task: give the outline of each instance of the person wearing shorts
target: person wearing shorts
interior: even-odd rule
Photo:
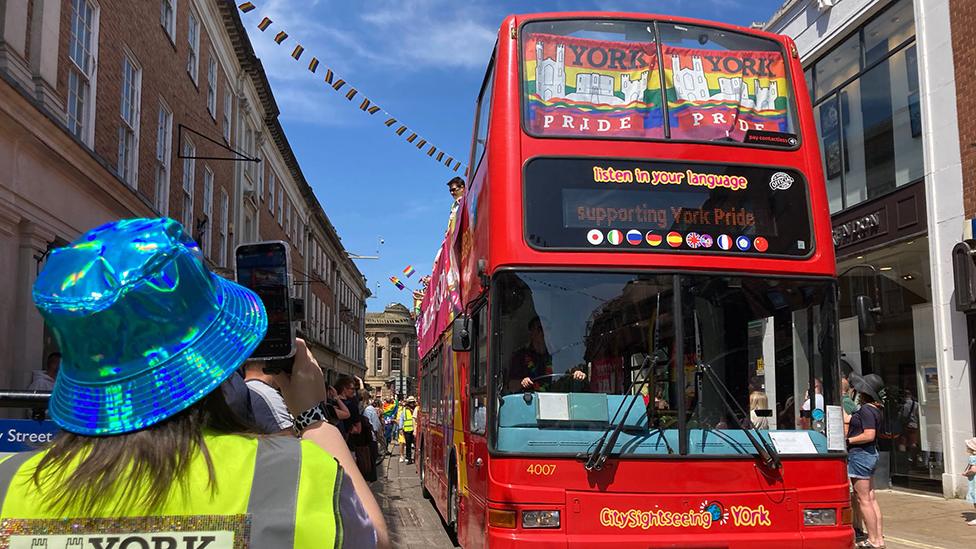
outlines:
[[[879,458],[877,443],[877,435],[882,426],[882,417],[880,392],[884,387],[884,382],[880,376],[873,373],[863,377],[851,373],[850,385],[856,392],[860,407],[852,414],[847,438],[848,448],[848,474],[851,480],[859,510],[867,532],[867,539],[859,543],[857,547],[880,548],[885,547],[882,530],[882,515],[875,494],[873,477]]]

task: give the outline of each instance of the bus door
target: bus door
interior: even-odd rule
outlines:
[[[449,477],[452,473],[450,460],[454,452],[455,445],[464,439],[455,431],[461,427],[458,420],[455,416],[455,412],[458,408],[456,401],[459,397],[455,392],[455,377],[460,366],[460,362],[457,355],[453,351],[450,344],[451,338],[447,337],[442,345],[441,350],[442,357],[441,364],[442,368],[439,380],[439,392],[442,396],[441,406],[442,410],[442,426],[443,438],[439,454],[441,460],[440,465],[441,469],[444,473],[444,478],[451,482]]]
[[[486,436],[488,388],[488,351],[489,343],[488,307],[486,301],[482,303],[473,315],[473,345],[468,368],[466,381],[469,388],[468,401],[468,424],[466,429],[469,433],[465,463],[467,476],[469,513],[467,513],[468,531],[474,533],[469,540],[471,547],[480,547],[485,542],[481,533],[486,531],[486,509],[488,473],[488,448]]]

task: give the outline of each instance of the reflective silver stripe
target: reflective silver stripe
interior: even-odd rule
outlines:
[[[299,440],[288,436],[269,436],[259,438],[252,485],[248,503],[248,513],[251,519],[250,547],[259,548],[292,548],[294,545],[298,492],[301,473],[301,449]]]
[[[29,452],[21,452],[17,453],[0,463],[0,511],[2,511],[2,507],[10,485],[15,475],[19,469],[25,462],[38,453],[37,451],[31,451]]]

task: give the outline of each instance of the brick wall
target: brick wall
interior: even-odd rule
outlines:
[[[949,5],[956,84],[956,93],[963,177],[964,203],[966,219],[976,217],[976,44],[969,35],[976,26],[976,12],[973,8],[973,0],[950,0]]]
[[[183,161],[178,157],[181,147],[178,128],[181,123],[219,142],[223,142],[222,114],[225,100],[223,90],[228,78],[218,61],[216,117],[212,117],[207,108],[207,73],[212,41],[204,26],[203,14],[197,13],[200,28],[198,73],[195,84],[186,69],[189,50],[188,31],[191,0],[177,2],[176,27],[175,35],[172,40],[160,23],[159,1],[101,0],[99,4],[97,64],[93,150],[110,166],[117,169],[119,140],[123,52],[128,50],[141,70],[141,91],[139,127],[137,192],[153,203],[156,190],[155,180],[158,114],[161,100],[173,113],[169,187],[169,217],[179,220],[183,219],[182,196]],[[217,247],[221,187],[233,202],[235,162],[215,160],[196,160],[194,168],[194,219],[198,222],[203,219],[205,166],[214,172],[212,217],[204,230],[211,230],[213,247]],[[66,5],[62,12],[58,92],[65,99],[70,61],[68,54],[71,24],[71,9]],[[228,152],[196,136],[192,136],[197,156],[230,156]],[[203,235],[194,228],[186,228],[198,239]],[[231,204],[229,215],[233,215],[234,208]],[[216,28],[224,28],[218,21]]]
[[[236,82],[224,70],[237,71],[237,65],[224,67],[218,61],[217,104],[214,117],[207,110],[208,63],[212,44],[222,44],[208,35],[207,26],[224,31],[225,21],[204,22],[205,13],[196,12],[200,22],[199,59],[196,83],[192,80],[186,69],[189,50],[189,12],[196,1],[178,0],[174,38],[170,37],[160,22],[160,0],[99,0],[97,27],[97,72],[95,78],[95,99],[93,152],[114,170],[118,170],[119,131],[121,126],[122,60],[127,51],[141,70],[137,192],[149,203],[155,203],[157,130],[160,101],[164,102],[173,114],[172,139],[170,143],[169,199],[168,216],[183,221],[182,185],[184,161],[178,157],[181,151],[178,127],[182,124],[218,142],[223,143],[223,116],[226,84],[237,90]],[[304,281],[312,275],[306,272],[306,251],[297,247],[305,242],[297,230],[285,231],[286,223],[277,220],[278,196],[276,191],[286,184],[297,200],[291,201],[287,192],[281,195],[291,206],[290,225],[300,218],[295,209],[308,210],[310,206],[294,190],[300,185],[289,170],[276,170],[275,212],[268,212],[270,166],[280,164],[287,155],[278,149],[268,134],[274,129],[265,124],[257,128],[264,136],[263,161],[253,167],[263,173],[263,184],[257,186],[263,193],[257,199],[257,239],[262,240],[282,240],[290,243],[294,280]],[[221,260],[215,252],[219,245],[221,189],[229,196],[229,215],[233,223],[235,213],[242,207],[234,182],[238,172],[246,167],[241,162],[197,159],[194,163],[194,226],[203,219],[205,167],[214,172],[212,215],[205,229],[211,231],[212,250],[205,254],[219,265]],[[67,104],[68,75],[73,63],[68,56],[72,22],[71,2],[64,2],[61,15],[57,92]],[[332,315],[336,315],[339,307],[336,284],[312,283],[309,291],[329,306]],[[200,137],[190,135],[198,156],[225,157],[232,154]],[[228,237],[227,270],[220,270],[221,274],[230,275],[233,264],[233,247],[236,241],[248,240],[243,227],[233,227]],[[230,147],[242,151],[239,105],[234,104]],[[256,103],[250,106],[258,122],[265,114]],[[202,245],[204,239],[195,226],[186,228]],[[344,258],[336,256],[329,246],[333,267]],[[357,332],[359,327],[355,317],[347,323]],[[332,283],[331,273],[322,272],[321,277]],[[229,52],[225,58],[238,59],[238,52]],[[339,336],[333,323],[333,331],[325,335]]]

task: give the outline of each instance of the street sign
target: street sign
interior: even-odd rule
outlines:
[[[1,419],[0,424],[0,452],[18,452],[36,449],[45,444],[51,442],[59,430],[53,421],[48,420],[42,421],[23,419]]]

